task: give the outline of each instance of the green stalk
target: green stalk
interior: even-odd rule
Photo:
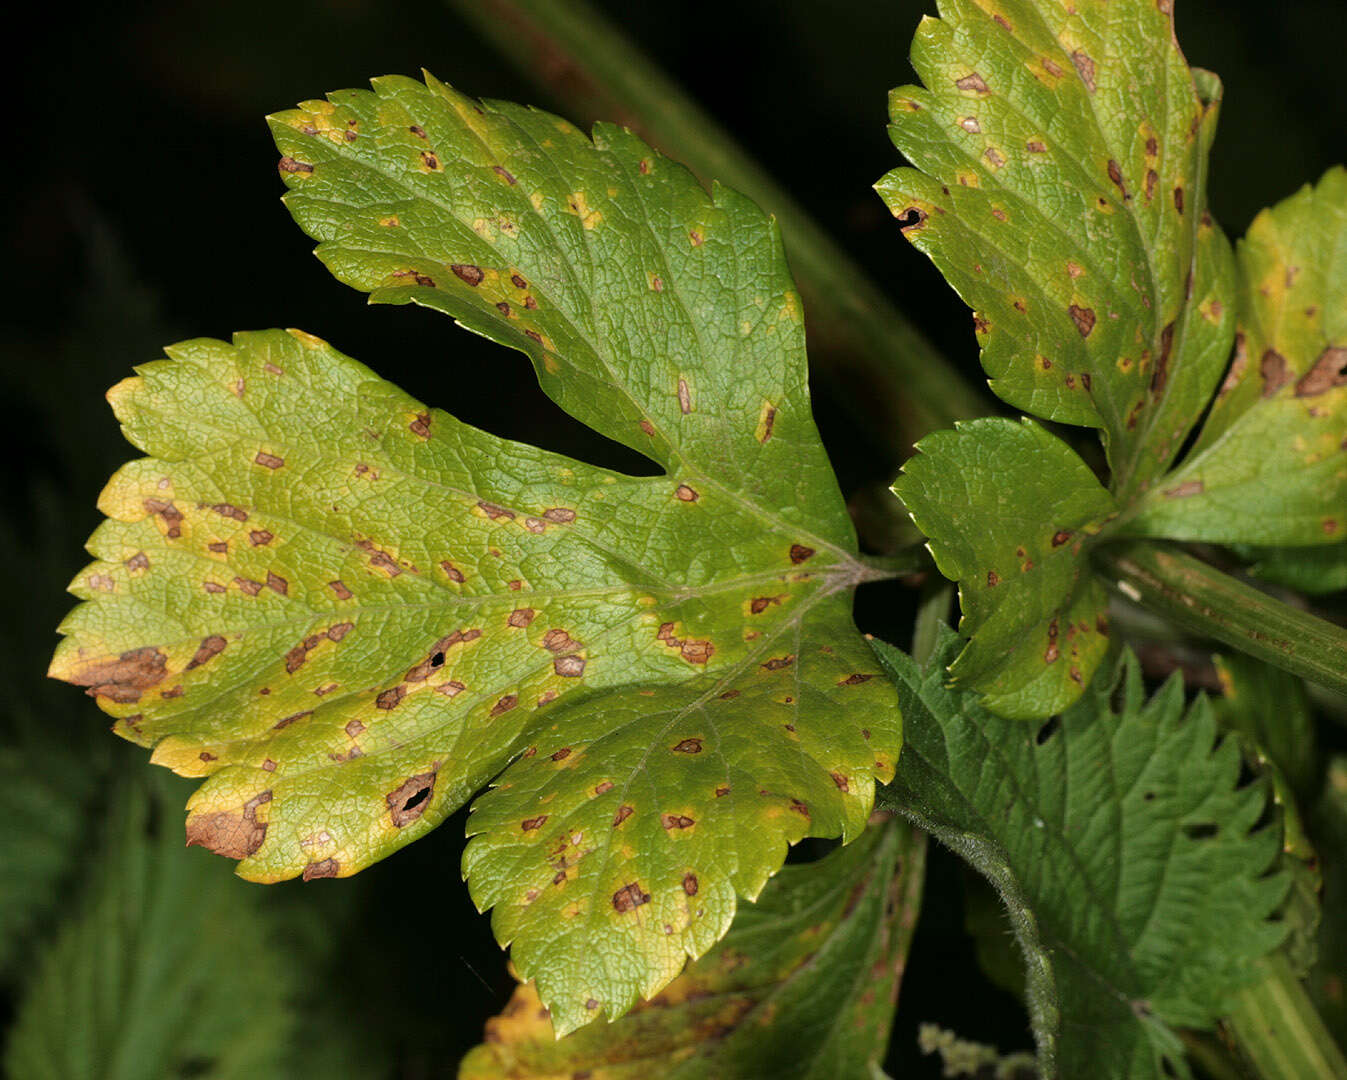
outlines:
[[[1285,956],[1278,953],[1261,961],[1263,980],[1238,995],[1234,1009],[1224,1021],[1239,1049],[1261,1080],[1347,1080],[1347,1061],[1326,1028]]]
[[[813,347],[810,359],[831,384],[838,402],[851,409],[871,440],[897,464],[921,434],[991,412],[991,404],[950,365],[817,224],[684,91],[583,0],[447,0],[454,9],[486,37],[515,68],[556,97],[575,120],[587,123],[600,119],[621,123],[694,171],[704,182],[714,179],[754,199],[778,219],[791,265],[802,291]]]
[[[1095,565],[1116,591],[1187,630],[1214,639],[1341,694],[1347,692],[1347,630],[1288,605],[1167,544],[1135,541],[1103,546],[1094,553]]]

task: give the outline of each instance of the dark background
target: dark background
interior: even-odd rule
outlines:
[[[264,114],[383,73],[417,74],[422,65],[466,92],[566,108],[524,81],[447,8],[431,0],[241,0],[217,4],[161,3],[36,8],[37,24],[10,36],[8,53],[18,69],[8,91],[5,250],[9,261],[0,389],[3,404],[4,610],[0,672],[46,732],[78,739],[103,730],[106,721],[76,690],[43,680],[54,627],[71,602],[61,590],[85,559],[80,545],[99,519],[93,502],[103,481],[130,453],[102,399],[104,390],[175,339],[273,326],[298,326],[331,342],[419,397],[490,430],[622,467],[601,443],[540,395],[525,359],[460,331],[438,314],[414,307],[375,307],[328,276],[283,208]],[[885,135],[885,91],[911,78],[906,45],[928,4],[905,0],[844,5],[746,0],[660,4],[605,1],[598,5],[675,76],[830,229],[933,341],[972,377],[978,370],[967,311],[902,237],[869,186],[898,160]],[[359,1020],[386,1049],[390,1077],[448,1076],[509,992],[504,961],[460,882],[461,814],[430,837],[352,880],[310,888],[315,917],[345,935],[341,960],[313,973],[334,994],[359,1004]],[[1232,236],[1242,233],[1254,213],[1346,157],[1347,97],[1341,86],[1347,7],[1341,0],[1183,0],[1176,17],[1189,62],[1220,72],[1228,89],[1211,171],[1213,211]],[[915,1024],[929,1019],[1008,1049],[1029,1047],[1027,1023],[1015,1000],[981,977],[963,931],[962,870],[951,857],[933,851],[924,911],[903,990],[890,1061],[895,1076],[936,1076],[939,1069],[915,1050]],[[823,386],[819,422],[845,485],[889,479],[830,404]],[[911,600],[896,586],[860,605],[864,627],[904,644]],[[138,768],[144,752],[114,746],[114,759]],[[447,371],[461,390],[450,400],[442,390]],[[348,889],[339,904],[315,894]]]

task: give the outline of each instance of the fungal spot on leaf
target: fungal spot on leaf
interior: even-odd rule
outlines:
[[[681,412],[685,415],[690,414],[692,407],[690,389],[686,379],[680,377],[677,384],[677,397]]]
[[[346,724],[344,729],[348,737],[354,738],[366,730],[366,726],[359,720],[353,719]]]
[[[1072,304],[1068,307],[1068,312],[1078,331],[1083,338],[1088,338],[1095,325],[1096,319],[1095,312],[1091,309]]]
[[[998,585],[1000,580],[999,575],[994,571],[988,571],[986,581],[988,587],[994,587]]]
[[[273,730],[281,730],[300,720],[312,715],[313,710],[307,710],[293,714],[282,719],[273,725]]]
[[[764,443],[771,437],[777,410],[770,402],[764,401],[755,433],[755,437],[759,443]]]
[[[1095,70],[1095,62],[1089,55],[1079,49],[1071,53],[1071,59],[1079,75],[1089,92],[1093,93],[1096,89]]]
[[[1026,143],[1026,150],[1031,153],[1044,153],[1047,149],[1046,145],[1041,141],[1037,140],[1031,140]]]
[[[288,595],[288,581],[284,578],[268,570],[266,586],[278,594],[284,596]]]
[[[571,678],[582,676],[586,665],[585,659],[574,655],[558,657],[554,660],[554,671],[559,676]]]
[[[689,896],[696,896],[699,890],[699,884],[697,876],[691,872],[686,872],[683,878],[682,884],[685,894]]]
[[[129,572],[134,573],[148,570],[151,564],[146,554],[142,551],[136,553],[125,561],[124,565]]]
[[[471,287],[477,287],[486,276],[479,266],[468,264],[453,264],[450,268],[457,277]]]
[[[513,694],[507,694],[498,700],[489,713],[489,717],[493,718],[511,710],[517,705],[518,699],[517,695]]]
[[[334,858],[329,858],[307,865],[301,874],[302,880],[306,882],[317,879],[337,877],[340,869],[339,863]]]
[[[836,787],[844,793],[849,793],[849,783],[847,777],[834,771],[830,775]]]
[[[616,828],[621,825],[624,821],[634,813],[633,808],[627,805],[623,805],[619,807],[614,816],[612,827]]]
[[[1164,496],[1171,499],[1190,497],[1194,495],[1201,494],[1204,490],[1204,483],[1200,480],[1191,480],[1182,483],[1172,488],[1165,489]]]
[[[725,785],[721,785],[716,788],[714,792],[715,797],[719,798],[729,794],[731,790],[729,786]]]
[[[289,156],[283,156],[279,161],[278,166],[281,171],[288,174],[303,173],[307,174],[314,172],[314,165],[299,161]]]
[[[576,513],[573,509],[562,507],[553,507],[545,511],[542,516],[547,520],[555,523],[566,524],[573,522],[576,518]]]
[[[220,515],[235,520],[241,523],[247,521],[249,517],[247,512],[231,504],[225,503],[218,503],[211,506],[211,510]]]
[[[1073,532],[1069,530],[1060,530],[1055,532],[1051,539],[1051,543],[1052,547],[1059,547],[1068,542],[1073,537]]]
[[[396,708],[406,694],[406,687],[401,684],[383,691],[376,697],[376,708],[387,711]]]
[[[260,530],[251,530],[249,536],[250,542],[252,546],[266,546],[274,539],[274,535],[268,530],[262,529]]]
[[[806,546],[799,544],[793,544],[789,551],[789,558],[792,563],[797,565],[806,561],[815,554],[815,550]]]
[[[683,829],[688,828],[694,825],[695,821],[690,817],[668,813],[661,814],[661,823],[664,829],[668,830]]]
[[[700,232],[693,230],[689,232],[689,239],[692,246],[697,247],[701,246],[704,242],[704,238]]]
[[[419,125],[414,124],[409,126],[409,132],[419,138],[426,139],[427,137],[425,130]]]
[[[544,814],[532,818],[526,819],[521,822],[521,829],[524,831],[534,831],[540,828],[546,822],[548,815]]]
[[[431,417],[428,412],[420,412],[408,426],[410,430],[420,438],[427,439],[430,437],[430,427]]]
[[[782,657],[769,659],[761,665],[766,671],[778,671],[789,667],[795,662],[795,655],[788,655]]]
[[[1153,169],[1149,169],[1146,174],[1145,179],[1145,197],[1148,203],[1153,200],[1155,189],[1158,183],[1159,178],[1157,172]]]
[[[1118,189],[1124,201],[1131,200],[1131,195],[1128,191],[1124,181],[1119,163],[1115,159],[1110,159],[1107,164],[1107,172],[1110,180]]]
[[[968,116],[960,119],[958,123],[961,128],[970,133],[981,133],[980,125],[976,117],[972,116]]]
[[[696,754],[702,752],[703,744],[703,739],[699,737],[690,737],[682,740],[671,748],[674,752],[692,754]]]
[[[651,898],[650,894],[643,892],[638,882],[631,882],[615,892],[612,898],[612,904],[615,910],[621,913],[629,912],[640,906],[649,902]]]
[[[676,489],[675,494],[678,499],[682,501],[691,503],[697,501],[700,497],[698,492],[685,484],[680,484]]]
[[[1180,185],[1173,188],[1173,200],[1176,211],[1181,215],[1184,213],[1184,188]]]
[[[1323,351],[1314,365],[1297,383],[1295,389],[1295,397],[1314,397],[1340,386],[1347,385],[1347,347],[1328,347]]]
[[[514,512],[486,501],[479,501],[476,506],[483,511],[487,517],[493,520],[505,519],[506,520],[513,520],[516,516]]]
[[[458,583],[462,583],[466,580],[464,575],[448,560],[440,562],[440,566],[452,582]]]
[[[869,681],[875,677],[873,674],[859,673],[853,673],[838,682],[839,686],[845,685],[850,686],[859,685]]]
[[[998,169],[1006,163],[1006,158],[996,147],[987,147],[983,154],[984,159],[992,169]]]
[[[253,855],[261,846],[267,833],[267,823],[257,821],[257,808],[271,801],[272,793],[268,790],[256,795],[245,803],[240,813],[221,812],[189,815],[186,824],[186,846],[201,846],[217,854],[234,859],[241,859]]]
[[[350,600],[353,594],[340,580],[333,580],[327,584],[339,600]]]
[[[201,666],[223,651],[227,645],[226,639],[219,635],[210,635],[202,640],[193,657],[186,666],[185,670],[189,671]]]
[[[906,235],[918,229],[923,225],[927,218],[926,212],[916,207],[909,207],[896,216],[901,232]]]
[[[401,828],[420,817],[428,805],[433,792],[437,773],[433,771],[409,777],[396,789],[385,796],[392,823],[395,827]]]
[[[536,615],[535,609],[529,608],[519,608],[511,612],[507,619],[508,625],[519,628],[528,627]]]
[[[749,606],[751,614],[755,615],[760,614],[766,610],[772,605],[780,605],[786,594],[781,594],[773,596],[756,597],[752,599]]]
[[[440,171],[441,167],[437,156],[433,152],[426,150],[420,151],[420,158],[424,169],[431,172]]]
[[[806,818],[810,818],[810,813],[807,804],[796,798],[791,798],[789,809],[794,812],[798,813]]]
[[[138,701],[143,691],[160,683],[166,676],[166,654],[156,647],[147,647],[122,652],[116,659],[105,659],[84,665],[70,673],[62,673],[62,678],[71,683],[87,687],[88,695],[102,697],[119,704]]]
[[[989,89],[986,83],[979,73],[973,72],[956,80],[954,84],[959,90],[970,91],[982,95],[989,93]]]
[[[694,664],[706,664],[714,653],[715,649],[711,642],[704,640],[688,640],[681,643],[680,654],[684,660]]]
[[[1151,392],[1158,395],[1162,393],[1167,382],[1169,362],[1172,349],[1175,325],[1173,320],[1163,328],[1161,333],[1159,353],[1157,357],[1150,385]]]
[[[550,651],[560,653],[572,651],[580,647],[580,643],[572,638],[566,630],[558,628],[552,628],[545,633],[541,641],[542,646]]]
[[[173,503],[155,498],[144,499],[144,508],[150,514],[160,518],[164,527],[164,535],[169,539],[178,539],[182,533],[183,514]]]
[[[262,583],[254,580],[236,576],[234,579],[234,583],[241,591],[250,596],[257,596],[263,587]]]

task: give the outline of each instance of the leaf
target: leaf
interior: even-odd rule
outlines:
[[[1326,1025],[1339,1042],[1347,1041],[1347,911],[1340,902],[1330,902],[1322,908],[1323,921],[1319,938],[1317,963],[1307,982],[1307,988]],[[1336,755],[1328,761],[1326,782],[1311,823],[1322,858],[1325,894],[1330,897],[1347,896],[1347,757]]]
[[[612,1017],[659,989],[727,930],[739,895],[754,898],[798,838],[859,834],[902,743],[893,693],[851,620],[851,589],[878,574],[864,566],[809,410],[800,308],[771,219],[724,188],[708,199],[687,173],[620,130],[599,126],[593,144],[556,117],[507,105],[479,105],[440,84],[386,79],[274,119],[293,211],[304,226],[342,238],[319,246],[327,263],[387,301],[415,300],[453,311],[462,323],[530,353],[545,389],[576,417],[652,456],[667,472],[636,479],[492,436],[420,404],[314,337],[277,331],[181,344],[110,395],[129,438],[152,456],[124,467],[102,495],[106,521],[90,541],[98,560],[72,587],[86,601],[67,619],[52,674],[88,686],[125,734],[181,774],[209,777],[189,804],[188,840],[240,859],[239,873],[257,881],[349,875],[423,834],[498,776],[474,821],[466,863],[477,903],[496,906],[495,925],[524,978],[536,978],[560,1031],[587,1021],[591,997]]]
[[[559,1041],[531,983],[520,986],[502,1015],[487,1022],[487,1041],[470,1053],[460,1066],[459,1080],[537,1080],[584,1071],[594,1080],[657,1076],[671,1080],[756,1080],[769,1076],[775,1080],[871,1076],[883,1059],[900,979],[919,904],[924,861],[924,838],[892,819],[867,830],[860,839],[814,863],[785,867],[754,903],[743,908],[726,938],[658,995],[611,1025],[596,1025]]]
[[[1114,678],[1097,680],[1079,703],[1033,732],[981,710],[972,697],[942,687],[940,669],[957,646],[950,632],[924,676],[910,659],[888,646],[876,645],[882,662],[898,684],[907,736],[898,774],[883,800],[959,853],[991,880],[1001,894],[1027,961],[1026,992],[1044,1076],[1141,1078],[1186,1075],[1177,1027],[1209,1028],[1224,1011],[1231,995],[1258,977],[1256,962],[1278,946],[1286,931],[1269,918],[1287,893],[1289,877],[1274,868],[1280,845],[1280,828],[1257,827],[1269,794],[1262,779],[1240,788],[1240,751],[1234,739],[1220,740],[1212,709],[1203,697],[1185,709],[1182,684],[1175,678],[1147,702],[1137,662],[1126,654]]]
[[[1319,757],[1314,715],[1305,684],[1301,678],[1242,654],[1212,656],[1224,695],[1213,702],[1219,718],[1224,724],[1248,738],[1280,770],[1295,793],[1298,805],[1311,805],[1322,785],[1322,764]]]
[[[1166,468],[1221,377],[1233,331],[1233,267],[1228,242],[1206,212],[1206,156],[1216,127],[1221,85],[1210,73],[1189,70],[1174,38],[1171,0],[1080,0],[1068,6],[1044,0],[940,0],[940,19],[923,19],[910,56],[925,87],[899,87],[890,96],[893,142],[917,169],[897,168],[876,185],[910,241],[928,255],[974,312],[983,361],[994,391],[1008,403],[1052,421],[1102,427],[1117,494],[1124,500]]]
[[[992,419],[965,423],[923,438],[893,488],[925,535],[940,573],[960,583],[961,633],[971,640],[949,669],[955,683],[985,693],[984,705],[1001,715],[1025,718],[1048,715],[1078,698],[1107,649],[1107,596],[1081,556],[1086,545],[1115,510],[1115,503],[1082,460],[1064,443],[1033,422]]]
[[[1266,581],[1309,594],[1327,594],[1347,589],[1347,543],[1299,547],[1271,547],[1265,548],[1241,546],[1238,550],[1242,557],[1255,560],[1249,568],[1250,573]]]
[[[1233,364],[1197,441],[1181,466],[1144,499],[1128,529],[1134,534],[1226,543],[1301,545],[1340,543],[1347,535],[1347,295],[1347,168],[1335,167],[1320,180],[1259,214],[1239,248],[1241,328]]]
[[[152,797],[143,784],[122,784],[113,802],[104,846],[92,869],[88,896],[41,958],[19,1009],[4,1056],[7,1075],[31,1080],[108,1077],[155,1080],[171,1076],[198,1076],[216,1080],[294,1075],[286,1067],[295,1033],[291,1008],[301,966],[289,961],[256,892],[225,874],[214,861],[182,854],[180,839],[158,824],[178,788],[161,782]]]

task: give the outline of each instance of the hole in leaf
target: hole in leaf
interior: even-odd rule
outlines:
[[[1196,823],[1183,826],[1183,833],[1192,840],[1200,840],[1214,838],[1219,833],[1218,825],[1214,823]]]
[[[415,808],[425,801],[430,796],[430,787],[424,787],[413,794],[405,801],[402,807],[403,814]]]
[[[1061,719],[1060,715],[1053,715],[1040,728],[1035,737],[1036,744],[1040,746],[1044,745],[1061,727]]]
[[[438,668],[444,665],[445,659],[445,654],[442,652],[436,652],[431,658],[430,662],[432,668]]]

